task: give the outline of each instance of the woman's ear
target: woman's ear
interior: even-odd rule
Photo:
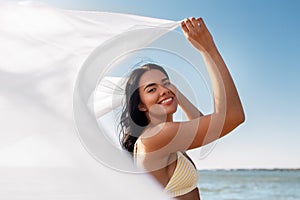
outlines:
[[[140,111],[146,112],[147,110],[146,106],[142,103],[139,103],[138,108]]]

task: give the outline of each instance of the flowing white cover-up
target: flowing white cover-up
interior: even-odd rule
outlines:
[[[142,196],[151,199],[164,199],[163,194],[158,193],[156,186],[150,187],[144,175],[138,176],[118,171],[101,164],[94,159],[90,155],[83,147],[76,132],[76,125],[73,118],[73,93],[78,72],[86,59],[97,46],[118,34],[141,27],[158,26],[165,24],[176,23],[171,21],[117,13],[63,10],[39,3],[33,2],[1,2],[0,3],[0,105],[1,112],[0,117],[0,193],[1,199],[52,199],[84,199],[138,199]],[[107,112],[108,107],[103,107],[102,111],[98,111],[99,116]]]

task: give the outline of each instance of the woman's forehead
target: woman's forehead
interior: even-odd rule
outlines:
[[[150,70],[144,73],[141,77],[139,82],[139,86],[148,85],[146,84],[153,83],[161,83],[162,81],[163,80],[167,78],[167,77],[164,73],[159,70],[155,69],[151,69],[153,70]]]

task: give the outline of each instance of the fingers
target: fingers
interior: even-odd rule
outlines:
[[[188,33],[192,31],[194,29],[194,25],[191,20],[191,19],[188,18],[183,21],[182,22],[182,28],[184,31],[184,32]]]
[[[206,29],[206,26],[203,19],[201,17],[197,19],[196,20],[196,21],[200,28],[201,27],[205,29]]]
[[[182,29],[185,36],[188,41],[197,49],[202,52],[206,52],[210,49],[214,47],[214,42],[212,36],[206,26],[202,18],[197,18],[191,17],[193,18],[188,18],[183,21],[182,22]]]
[[[183,21],[182,20],[181,26],[184,32],[188,33],[196,31],[197,32],[201,30],[201,25],[205,26],[202,18],[198,18],[192,17],[193,18],[188,18]]]
[[[183,22],[182,20],[181,25],[182,29],[184,33],[188,33],[189,31],[184,20]]]
[[[196,18],[198,19],[192,18],[192,23],[193,23],[195,28],[198,30],[200,30],[201,26],[203,26],[203,22],[202,18]]]
[[[186,20],[186,25],[189,31],[192,31],[194,29],[194,25],[192,21],[188,18]]]
[[[177,89],[175,85],[174,84],[170,84],[167,88],[176,96],[177,96]]]

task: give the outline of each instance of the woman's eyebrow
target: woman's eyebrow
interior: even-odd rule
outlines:
[[[149,83],[151,84],[148,84],[144,87],[144,91],[149,87],[157,85],[156,83]],[[166,81],[169,81],[169,77],[168,79],[167,77],[162,79],[161,80],[162,83]]]
[[[169,78],[165,77],[167,78],[164,78],[160,81],[162,82],[169,81]]]

